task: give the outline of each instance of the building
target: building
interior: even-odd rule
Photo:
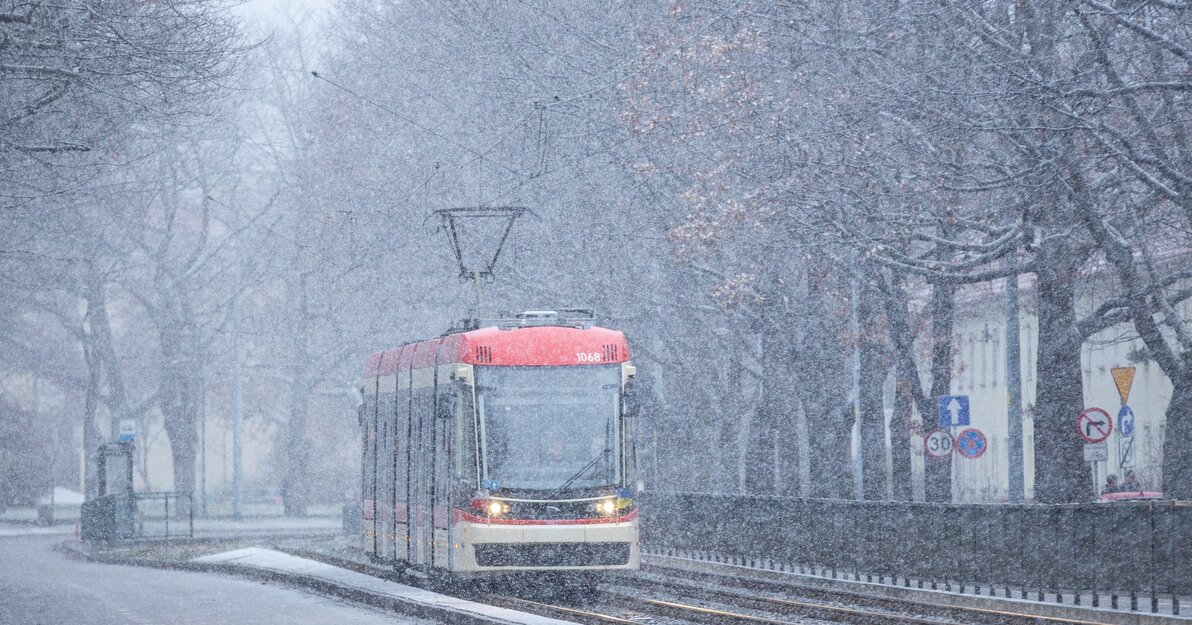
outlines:
[[[1108,460],[1090,466],[1089,481],[1100,488],[1109,473],[1121,475],[1132,467],[1146,489],[1160,489],[1165,413],[1172,394],[1172,384],[1157,364],[1147,358],[1145,348],[1130,324],[1122,324],[1100,332],[1085,342],[1081,354],[1085,405],[1072,407],[1072,436],[1077,437],[1076,418],[1085,407],[1101,407],[1113,417],[1116,425],[1107,442]],[[988,450],[976,460],[953,455],[953,500],[959,502],[994,502],[1009,500],[1009,462],[1008,403],[1005,336],[1006,322],[1004,280],[973,286],[958,294],[954,329],[952,393],[970,396],[971,425],[987,435]],[[1020,330],[1024,468],[1026,500],[1033,499],[1034,469],[1033,407],[1036,398],[1038,329],[1033,275],[1020,276]],[[1133,437],[1124,437],[1116,421],[1122,404],[1111,370],[1120,367],[1134,367],[1134,378],[1127,402],[1135,418]],[[1116,292],[1114,281],[1101,277],[1087,280],[1078,291],[1078,312],[1089,312]],[[920,472],[925,459],[921,438],[912,441],[916,466]],[[1192,302],[1184,301],[1177,309],[1182,318],[1192,319]],[[920,350],[921,363],[929,357]]]

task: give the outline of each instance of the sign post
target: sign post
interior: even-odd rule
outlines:
[[[1135,464],[1134,432],[1136,419],[1132,409],[1128,405],[1129,396],[1136,371],[1136,367],[1118,367],[1110,370],[1121,401],[1121,407],[1117,415],[1118,429],[1117,443],[1119,468],[1124,470],[1133,468]]]
[[[1090,470],[1092,477],[1094,494],[1100,493],[1098,472],[1096,463],[1108,460],[1108,447],[1105,442],[1113,431],[1113,421],[1107,411],[1097,407],[1089,407],[1080,412],[1076,421],[1077,434],[1087,443],[1084,447],[1084,460],[1089,463]]]

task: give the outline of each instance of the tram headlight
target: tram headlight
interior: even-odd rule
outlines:
[[[615,499],[609,498],[611,499],[605,499],[597,502],[596,507],[596,511],[602,515],[611,516],[617,512],[617,505]]]
[[[509,513],[512,507],[506,502],[499,500],[478,496],[472,498],[469,502],[468,506],[479,513],[484,515],[489,518],[499,517]]]

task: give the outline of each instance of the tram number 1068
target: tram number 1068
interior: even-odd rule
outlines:
[[[602,354],[595,352],[577,352],[577,361],[581,363],[597,363],[602,362]]]

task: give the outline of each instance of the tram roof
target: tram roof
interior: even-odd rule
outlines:
[[[503,366],[542,366],[606,364],[627,362],[630,355],[624,334],[620,331],[597,327],[582,328],[563,326],[536,326],[513,328],[486,327],[447,335],[440,338],[412,343],[372,354],[368,357],[364,373],[365,377],[393,374],[400,369],[410,367],[421,368],[450,363]]]

